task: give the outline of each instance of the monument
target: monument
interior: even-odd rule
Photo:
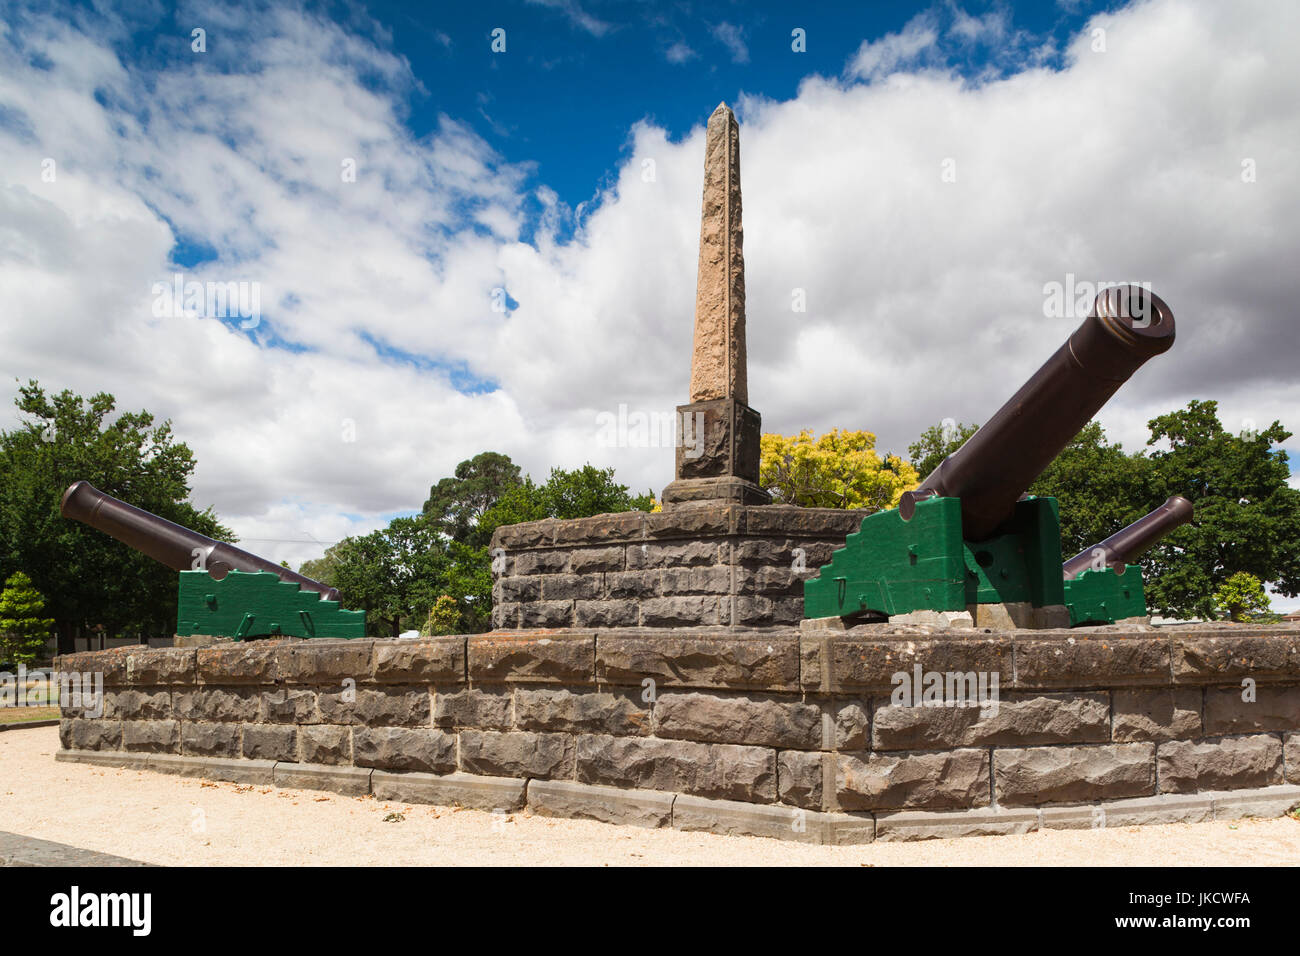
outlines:
[[[1179,498],[1063,563],[1054,500],[1023,494],[1037,472],[1134,370],[1173,341],[1173,313],[1156,297],[1125,302],[1107,290],[1076,335],[973,438],[920,483],[899,508],[870,513],[771,505],[757,485],[758,416],[747,403],[737,124],[723,105],[709,119],[695,333],[687,411],[705,416],[703,461],[678,461],[663,509],[499,527],[493,536],[494,632],[418,639],[293,640],[274,610],[278,637],[205,647],[127,648],[59,657],[58,671],[102,676],[104,700],[63,703],[58,760],[423,803],[822,843],[853,843],[1280,815],[1300,802],[1300,634],[1293,626],[1187,625],[1153,628],[1138,616],[1142,583],[1132,559],[1191,514]],[[146,534],[122,538],[176,568],[195,546],[231,577],[263,577],[320,605],[309,584],[239,571],[239,557],[145,521]],[[201,601],[229,602],[208,572],[181,572]],[[233,637],[240,624],[213,613],[202,620]],[[97,500],[82,488],[72,503]]]
[[[676,479],[663,491],[663,507],[706,502],[768,503],[771,497],[759,485],[761,417],[749,406],[745,330],[745,289],[738,121],[725,103],[720,103],[708,120],[689,404],[676,408],[683,431],[696,421],[702,422],[703,436],[693,436],[700,444],[688,453],[682,442],[677,442]]]

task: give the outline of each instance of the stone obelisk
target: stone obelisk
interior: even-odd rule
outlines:
[[[722,102],[708,119],[690,394],[690,404],[678,406],[678,444],[676,450],[676,478],[663,492],[664,506],[723,503],[766,504],[771,499],[759,485],[761,418],[748,402],[745,333],[745,295],[738,125],[733,112]]]

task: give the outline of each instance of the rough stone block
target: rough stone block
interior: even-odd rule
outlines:
[[[1014,671],[1011,641],[1000,638],[906,640],[858,637],[851,632],[841,633],[826,632],[819,635],[805,635],[805,668],[813,682],[830,685],[820,688],[829,693],[844,688],[871,689],[890,694],[899,683],[895,675],[913,676],[918,665],[925,672],[998,675],[999,688],[1012,688]]]
[[[1276,785],[1283,783],[1282,743],[1276,735],[1259,734],[1198,741],[1173,741],[1160,744],[1158,755],[1158,775],[1160,791],[1164,793],[1181,793],[1212,790],[1227,790]]]
[[[457,769],[457,743],[455,735],[438,730],[424,729],[417,730],[395,727],[357,727],[353,732],[354,763],[359,766],[395,771],[414,771],[436,773],[451,773]]]
[[[1113,693],[1113,739],[1117,742],[1150,741],[1162,741],[1200,736],[1201,732],[1201,690],[1197,688],[1165,688],[1116,689]]]
[[[596,636],[596,678],[602,683],[642,685],[647,677],[660,686],[676,686],[793,689],[798,687],[799,668],[797,631],[791,630],[752,636],[732,637],[706,633],[688,636],[667,635],[644,631],[629,635],[601,632]]]
[[[993,753],[994,784],[999,805],[1014,806],[1087,801],[1151,795],[1155,793],[1155,745],[1148,743],[1104,744],[1103,745],[996,749]]]
[[[323,764],[330,765],[349,764],[352,759],[351,732],[349,727],[332,725],[307,725],[299,728],[299,739],[300,759],[303,764]]]
[[[903,842],[930,839],[944,839],[971,836],[986,836],[1029,833],[1039,828],[1039,811],[1029,809],[988,808],[943,812],[921,811],[899,811],[876,814],[876,841]]]
[[[278,679],[279,653],[286,646],[273,641],[257,641],[195,649],[198,678],[200,683],[224,684],[272,684]]]
[[[69,723],[64,744],[69,749],[96,751],[120,749],[122,738],[122,722],[117,720],[73,718]],[[65,737],[61,721],[61,739]]]
[[[458,773],[444,776],[422,773],[392,773],[374,769],[371,783],[376,799],[443,806],[459,806],[490,811],[519,809],[524,805],[526,781],[520,779],[489,777]]]
[[[558,574],[541,576],[541,600],[550,602],[571,600],[594,600],[602,597],[603,587],[603,575],[598,574]]]
[[[769,803],[776,800],[776,776],[775,753],[772,749],[644,738],[626,738],[601,735],[582,735],[577,738],[577,777],[580,782],[689,793],[720,798]]]
[[[559,628],[572,626],[573,620],[573,601],[569,600],[524,602],[520,604],[520,620],[522,628]]]
[[[1198,636],[1192,633],[1172,637],[1172,665],[1174,681],[1185,683],[1220,683],[1226,680],[1237,682],[1244,677],[1266,680],[1294,678],[1300,671],[1300,638],[1293,634]]]
[[[1288,731],[1300,729],[1300,686],[1285,686],[1260,684],[1251,688],[1250,701],[1242,699],[1247,690],[1239,686],[1207,688],[1205,692],[1205,735],[1231,734],[1263,731]]]
[[[556,683],[586,684],[592,682],[595,635],[591,633],[552,635],[539,635],[523,633],[515,635],[474,635],[469,640],[469,673],[471,680],[485,682]]]
[[[629,599],[615,600],[579,600],[574,602],[574,624],[578,627],[631,627],[639,624],[639,602]]]
[[[883,697],[873,716],[873,748],[879,750],[919,750],[977,746],[1008,746],[1042,744],[1105,742],[1110,739],[1110,701],[1106,693],[1081,693],[1077,694],[1030,694],[989,702],[988,706],[937,707],[929,706],[892,706]]]
[[[138,652],[139,648],[125,647],[95,652],[81,652],[73,654],[57,656],[54,661],[54,668],[57,672],[68,675],[77,675],[93,683],[97,674],[105,687],[119,687],[127,684],[127,655]]]
[[[373,649],[373,680],[382,683],[445,683],[465,680],[466,638],[462,636],[423,638],[415,642],[403,640],[376,642]]]
[[[1086,688],[1168,684],[1170,680],[1170,647],[1168,639],[1160,637],[1145,637],[1127,633],[1101,634],[1015,640],[1016,686],[1022,688],[1055,687]]]
[[[672,627],[713,626],[730,623],[729,616],[723,613],[725,599],[712,595],[691,595],[683,596],[646,598],[641,603],[641,625],[649,627]]]
[[[547,780],[530,780],[527,787],[528,806],[535,813],[542,816],[596,820],[600,822],[655,828],[671,826],[675,794],[648,790],[630,790],[565,781]]]
[[[133,685],[161,685],[194,683],[196,675],[196,651],[192,649],[176,648],[155,648],[143,649],[138,648],[126,655],[125,664],[127,682]]]
[[[320,722],[317,706],[317,692],[311,689],[279,687],[273,690],[265,690],[260,693],[259,721],[271,723],[315,723]]]
[[[110,719],[141,720],[157,720],[172,718],[172,695],[170,690],[165,688],[141,688],[105,691],[103,699],[103,717]]]
[[[465,772],[483,775],[566,779],[574,775],[574,737],[566,734],[547,734],[528,732],[497,732],[465,729],[460,732],[460,769]]]
[[[839,750],[862,750],[869,749],[871,741],[870,728],[870,703],[865,699],[836,702],[834,719],[835,748]]]
[[[570,556],[569,569],[576,574],[588,574],[623,570],[625,561],[625,548],[620,546],[596,548],[582,548],[574,550]]]
[[[325,722],[343,725],[426,726],[430,725],[431,701],[429,690],[423,686],[389,685],[379,688],[352,688],[347,690],[320,692],[318,700],[319,711]]]
[[[658,697],[654,710],[654,724],[656,737],[810,750],[820,748],[822,733],[821,707],[793,700],[737,694],[722,695],[693,692],[665,692]]]
[[[186,755],[229,757],[238,757],[240,753],[240,725],[233,723],[197,723],[188,721],[181,724],[181,752]]]
[[[823,778],[823,754],[818,752],[780,751],[777,758],[778,796],[782,803],[812,810],[824,809]]]
[[[647,516],[644,512],[631,511],[598,515],[585,518],[558,520],[555,524],[555,544],[591,543],[598,544],[614,541],[621,541],[642,537]]]
[[[651,543],[631,544],[626,547],[625,566],[629,571],[644,569],[660,569],[674,567],[698,567],[719,564],[725,560],[726,544],[715,539],[666,543]]]
[[[301,789],[333,792],[346,796],[363,796],[371,791],[371,774],[379,772],[366,768],[343,766],[328,766],[307,764],[275,763],[273,774],[274,786],[285,789]]]
[[[492,630],[515,630],[521,627],[523,604],[514,602],[494,602],[491,617]]]
[[[439,691],[434,698],[433,723],[438,727],[493,729],[508,730],[512,724],[512,689],[508,688],[472,689],[463,689],[448,693]]]
[[[507,556],[507,570],[511,575],[520,576],[563,573],[568,570],[570,554],[569,550],[545,550],[541,551],[529,551]]]
[[[1300,784],[1300,733],[1284,734],[1284,765],[1286,782],[1290,784]]]
[[[729,594],[731,589],[732,568],[724,566],[706,567],[676,568],[665,569],[660,575],[660,586],[661,592],[664,596],[698,594]]]
[[[513,575],[505,577],[498,578],[494,584],[494,602],[507,602],[520,603],[541,600],[541,583],[542,577],[538,575]]]
[[[839,808],[845,810],[867,810],[917,808],[940,809],[968,809],[989,805],[988,751],[968,749],[933,753],[901,754],[837,755],[836,794]]]
[[[296,762],[298,756],[297,729],[292,726],[255,724],[245,724],[242,729],[242,748],[243,756],[251,760],[280,761]]]
[[[622,572],[611,572],[604,575],[609,598],[642,598],[659,594],[660,571],[652,570],[635,570]]]
[[[564,689],[519,687],[515,697],[515,713],[518,726],[520,730],[572,733],[607,733],[618,736],[635,736],[650,734],[651,720],[649,706],[641,701],[641,691],[633,690],[584,691],[574,692]],[[489,726],[481,723],[475,726]]]
[[[129,720],[122,723],[122,749],[129,751],[174,753],[179,751],[180,743],[180,724],[173,720]]]
[[[341,686],[346,679],[359,683],[367,680],[372,672],[373,641],[367,640],[311,640],[286,645],[279,648],[276,664],[279,678],[292,683]]]
[[[492,535],[490,546],[492,550],[502,549],[509,553],[517,550],[551,545],[555,539],[556,519],[543,519],[541,520],[510,525],[499,526]]]
[[[254,688],[226,687],[206,687],[177,688],[173,695],[173,707],[177,718],[188,721],[229,722],[235,723],[257,721],[261,704],[261,692]]]
[[[742,593],[735,598],[735,624],[739,626],[754,627],[798,626],[803,614],[803,597],[775,598],[749,595]]]

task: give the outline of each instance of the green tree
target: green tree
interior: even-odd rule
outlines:
[[[934,471],[945,457],[958,449],[978,429],[977,425],[961,423],[950,424],[951,419],[944,422],[931,426],[923,431],[917,441],[909,445],[908,452],[911,465],[918,472],[919,479],[923,479]]]
[[[1216,611],[1235,622],[1253,621],[1268,618],[1270,609],[1270,601],[1260,580],[1253,575],[1243,572],[1238,572],[1229,576],[1214,594],[1214,604]]]
[[[505,455],[491,451],[481,453],[457,465],[452,477],[443,478],[430,488],[430,494],[421,511],[436,530],[457,541],[466,541],[482,514],[496,504],[505,492],[521,484],[520,469]]]
[[[442,595],[434,602],[421,633],[426,636],[448,635],[457,633],[461,625],[461,612],[455,598],[450,595]]]
[[[422,625],[445,583],[447,565],[446,544],[422,515],[394,518],[387,527],[363,536],[353,536],[328,549],[326,556],[317,563],[305,562],[302,573],[310,575],[308,568],[320,575],[315,579],[339,589],[342,607],[366,611],[368,630],[396,635]]]
[[[157,423],[148,411],[115,413],[116,402],[112,395],[101,393],[86,399],[68,390],[49,396],[34,379],[20,388],[15,403],[25,421],[13,430],[0,432],[0,578],[22,569],[48,599],[48,611],[56,621],[60,653],[74,650],[73,638],[101,625],[107,635],[160,636],[175,633],[177,574],[99,531],[61,516],[58,504],[65,489],[76,480],[86,479],[103,491],[174,522],[219,540],[233,541],[231,532],[220,524],[210,508],[200,512],[187,502],[195,463],[191,449],[174,439],[169,422]]]
[[[34,664],[44,655],[45,647],[54,625],[54,618],[44,618],[45,600],[26,574],[20,571],[9,576],[0,597],[0,665]]]

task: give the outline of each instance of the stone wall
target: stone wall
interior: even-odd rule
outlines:
[[[570,520],[551,519],[500,527],[493,536],[493,625],[494,629],[592,627],[753,627],[797,624],[803,616],[803,586],[859,526],[866,512],[777,506],[701,505],[654,513],[630,512]]]
[[[422,802],[592,818],[615,822],[765,835],[818,842],[854,842],[1281,813],[1300,802],[1300,633],[1293,628],[1078,629],[1058,632],[944,632],[876,625],[842,631],[566,630],[412,640],[257,642],[193,649],[125,649],[61,657],[61,672],[102,673],[107,693],[98,718],[64,708],[59,758]],[[914,674],[929,672],[998,676],[998,708],[899,706],[893,698],[899,673]]]

